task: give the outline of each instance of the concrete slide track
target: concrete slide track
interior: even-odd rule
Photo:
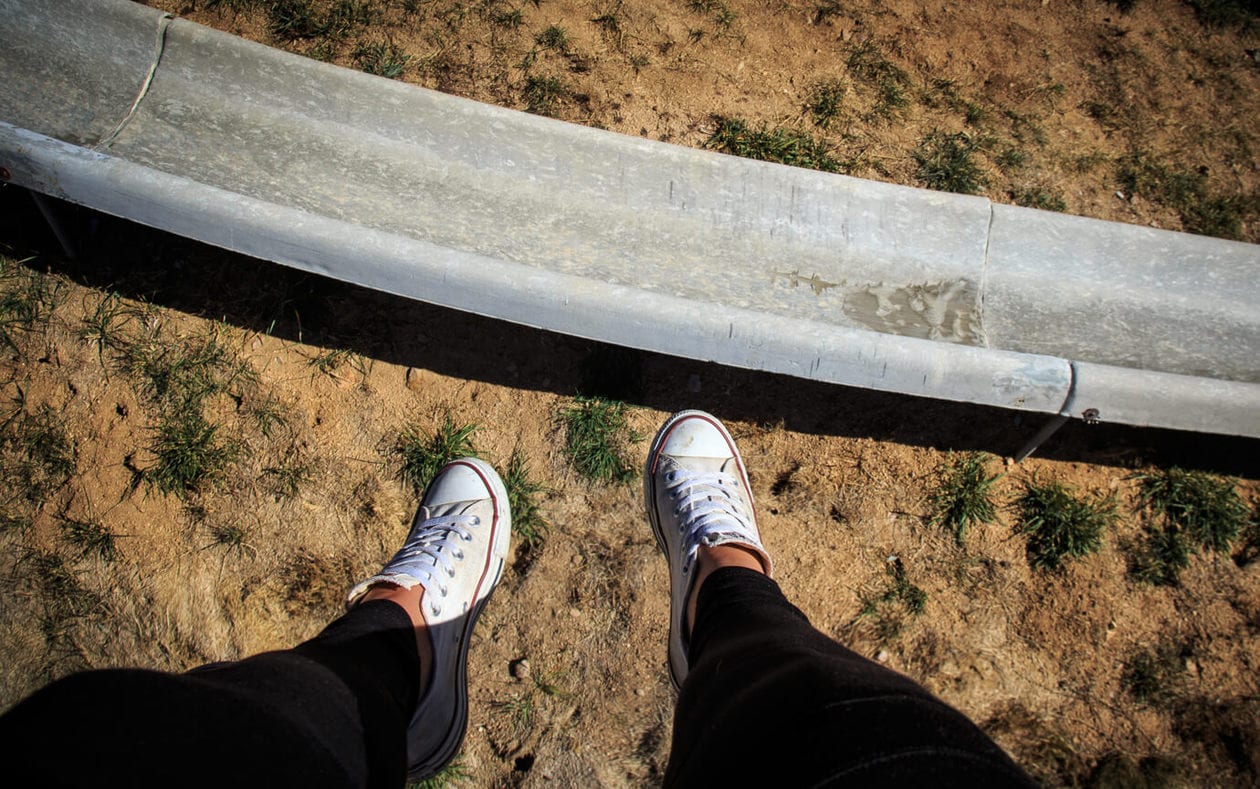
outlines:
[[[541,328],[640,349],[847,385],[1054,415],[1260,438],[1260,246],[995,204],[984,198],[940,193],[730,157],[601,131],[498,108],[331,66],[239,39],[125,0],[0,0],[0,177],[28,189],[253,256],[395,294]]]

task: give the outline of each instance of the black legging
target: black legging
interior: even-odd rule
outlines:
[[[786,599],[775,582],[757,572],[741,568],[723,568],[711,573],[700,590],[688,658],[690,669],[677,704],[671,753],[665,781],[666,786],[845,786],[967,787],[1036,786],[974,723],[908,678],[852,652],[815,630],[803,613]]]
[[[72,675],[43,688],[0,718],[0,771],[10,786],[246,787],[403,787],[406,772],[405,733],[417,700],[420,670],[413,626],[405,610],[388,601],[368,601],[354,608],[312,639],[291,650],[263,653],[238,662],[207,665],[181,675],[141,670],[101,670]]]
[[[418,691],[419,661],[408,616],[391,602],[363,603],[296,649],[262,654],[236,663],[214,664],[180,675],[138,670],[103,670],[74,675],[51,684],[0,717],[0,763],[14,785],[401,787],[406,770],[405,733]],[[667,785],[882,786],[1032,786],[1031,782],[976,726],[910,680],[841,647],[816,631],[770,579],[748,570],[731,568],[714,572],[701,589],[689,661],[692,667],[678,701]]]

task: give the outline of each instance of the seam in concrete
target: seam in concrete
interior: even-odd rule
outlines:
[[[174,18],[172,14],[167,13],[158,19],[158,28],[155,40],[154,56],[151,65],[134,101],[126,114],[112,130],[90,148],[100,150],[107,148],[121,133],[136,115],[143,99],[147,96],[165,50],[166,34]]]
[[[1068,382],[1064,399],[1059,411],[1060,416],[1070,417],[1075,404],[1077,390],[1078,372],[1076,362],[1068,360],[1069,375]]]
[[[992,201],[989,201],[988,221],[986,226],[984,250],[978,286],[977,303],[979,337],[982,347],[987,348],[991,347],[987,328],[985,311],[990,260],[990,249],[995,212]]]

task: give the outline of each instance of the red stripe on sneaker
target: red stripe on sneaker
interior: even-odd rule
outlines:
[[[492,524],[490,538],[490,546],[483,569],[474,593],[469,612],[470,614],[480,597],[481,590],[488,573],[489,568],[494,555],[494,551],[500,519],[498,501],[494,486],[478,466],[462,461],[455,461],[451,465],[462,465],[474,471],[483,482],[488,491],[493,508]]]

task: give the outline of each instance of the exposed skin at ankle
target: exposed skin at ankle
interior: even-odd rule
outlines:
[[[391,583],[382,582],[372,587],[360,599],[360,603],[372,600],[389,600],[402,608],[408,615],[415,629],[417,648],[421,665],[420,697],[422,698],[430,683],[432,674],[433,652],[432,642],[427,632],[427,623],[424,619],[422,605],[424,590],[420,584],[409,590]]]
[[[725,544],[713,547],[701,546],[698,550],[696,575],[687,603],[686,627],[689,635],[694,620],[699,591],[703,583],[711,573],[720,568],[733,566],[747,568],[764,574],[765,570],[758,555],[743,547],[735,544]]]
[[[408,590],[391,583],[380,583],[373,587],[360,599],[360,603],[370,600],[389,600],[402,608],[410,618],[415,629],[417,647],[422,669],[420,696],[426,691],[431,679],[432,657],[432,644],[427,632],[427,624],[422,614],[423,587],[418,585]],[[696,575],[692,590],[687,602],[687,628],[689,633],[694,619],[699,589],[710,574],[721,567],[743,567],[764,574],[764,568],[759,557],[748,549],[733,544],[711,547],[702,545],[698,550]]]

